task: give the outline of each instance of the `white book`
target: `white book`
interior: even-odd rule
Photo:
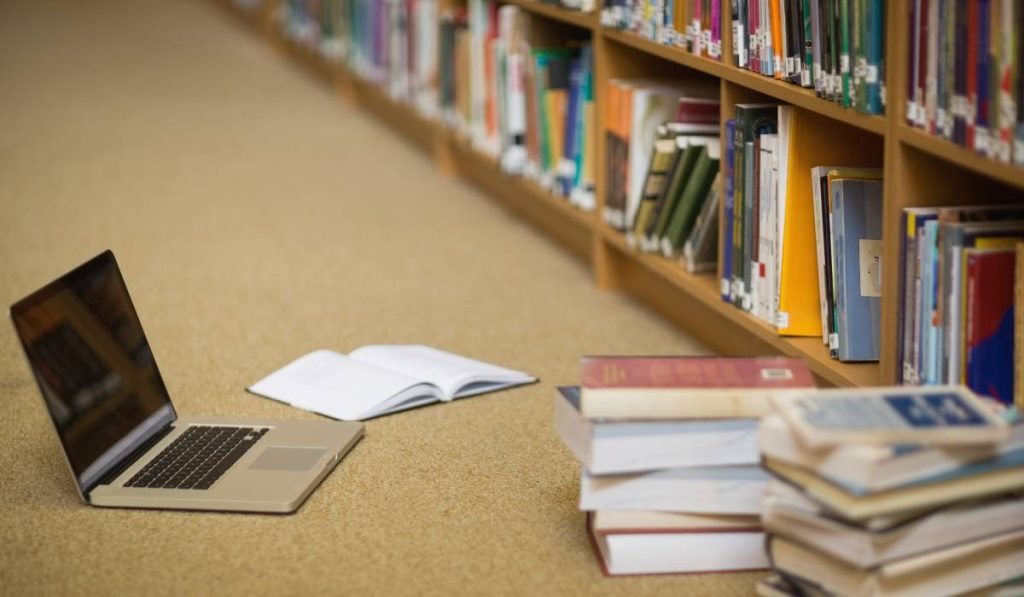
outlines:
[[[318,350],[305,355],[276,371],[246,389],[252,393],[333,418],[347,421],[362,420],[437,402],[443,402],[534,382],[536,378],[522,372],[471,359],[423,345],[370,345],[358,349],[346,355],[328,350]]]
[[[578,386],[556,388],[555,397],[555,427],[561,439],[592,475],[647,471],[670,468],[745,465],[757,465],[760,457],[756,445],[757,419],[626,420],[618,419],[586,419],[581,415]]]
[[[766,569],[769,565],[764,548],[764,537],[756,517],[707,516],[645,511],[634,512],[600,511],[593,514],[590,521],[590,528],[602,567],[607,575],[654,574]]]
[[[580,509],[585,511],[598,510],[658,510],[678,512],[721,514],[759,514],[769,476],[759,466],[732,466],[727,467],[702,467],[669,469],[644,473],[596,476],[584,470],[581,475],[581,490]]]

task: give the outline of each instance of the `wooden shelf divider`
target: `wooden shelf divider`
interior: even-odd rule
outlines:
[[[319,52],[285,38],[276,22],[276,0],[267,0],[258,11],[239,10],[230,0],[218,1],[329,85],[344,99],[371,113],[433,158],[442,171],[470,182],[525,219],[591,267],[599,286],[631,293],[710,346],[726,354],[748,355],[758,351],[803,358],[822,384],[838,386],[866,386],[890,383],[896,379],[895,345],[898,298],[892,290],[899,265],[895,243],[899,211],[928,195],[920,173],[903,174],[901,168],[908,167],[903,148],[911,148],[935,158],[955,172],[963,170],[982,178],[1024,198],[1024,168],[996,162],[904,124],[902,117],[906,53],[900,33],[908,31],[908,9],[897,2],[889,7],[887,18],[887,115],[879,116],[862,114],[817,97],[813,91],[732,66],[730,54],[716,61],[630,33],[602,26],[597,13],[578,12],[534,0],[498,0],[519,7],[538,18],[588,31],[595,51],[597,122],[603,122],[603,83],[625,64],[615,45],[628,47],[660,63],[658,73],[679,66],[733,84],[750,97],[766,96],[861,130],[849,133],[851,140],[864,131],[878,136],[885,149],[885,289],[883,293],[882,363],[841,363],[831,358],[820,338],[791,338],[779,336],[771,327],[720,298],[718,273],[690,275],[676,261],[631,250],[622,234],[606,226],[595,213],[581,211],[529,179],[503,173],[495,158],[477,150],[464,136],[390,96],[386,90],[349,72],[342,64],[324,58]],[[602,164],[603,134],[598,130],[598,164]],[[980,203],[984,198],[968,197],[965,203]],[[617,67],[613,73],[607,69],[614,56]],[[732,35],[723,27],[726,48]],[[599,175],[598,192],[604,187]],[[968,182],[962,192],[971,193]]]

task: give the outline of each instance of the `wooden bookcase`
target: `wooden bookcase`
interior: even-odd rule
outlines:
[[[720,299],[718,274],[688,274],[674,261],[629,249],[622,234],[609,228],[595,213],[583,213],[529,180],[504,174],[493,159],[478,152],[464,139],[440,123],[425,119],[414,108],[392,100],[388,94],[317,54],[284,38],[272,18],[279,0],[265,0],[260,11],[235,10],[229,0],[219,0],[277,46],[337,90],[341,99],[362,107],[434,157],[441,172],[469,180],[590,265],[598,287],[629,293],[720,353],[733,355],[780,354],[803,358],[822,384],[838,386],[863,386],[894,383],[897,378],[900,218],[904,207],[1024,202],[1024,168],[996,162],[906,125],[905,115],[910,2],[887,2],[886,45],[886,115],[864,115],[816,97],[812,91],[734,67],[731,52],[726,50],[720,63],[625,32],[601,26],[596,13],[580,13],[530,0],[498,0],[523,8],[550,30],[588,36],[593,43],[598,134],[597,166],[604,163],[603,133],[606,81],[620,76],[655,76],[718,79],[722,88],[723,121],[731,115],[733,104],[744,101],[778,101],[815,114],[835,142],[862,145],[866,158],[884,166],[882,351],[879,363],[844,364],[830,358],[819,338],[781,338],[768,326]],[[729,2],[723,2],[723,48],[731,48]],[[599,214],[604,186],[602,167],[598,167],[597,193]]]

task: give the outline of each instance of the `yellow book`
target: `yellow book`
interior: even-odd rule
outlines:
[[[567,109],[568,97],[568,91],[561,89],[546,91],[545,97],[547,112],[547,119],[546,123],[548,130],[546,134],[549,141],[549,164],[551,168],[556,168],[564,153],[565,118]]]
[[[836,125],[824,117],[796,108],[784,108],[780,110],[779,129],[780,137],[788,138],[785,173],[785,198],[777,328],[780,335],[791,336],[822,336],[822,325],[817,268],[808,266],[808,261],[817,254],[811,169],[822,164],[845,164],[856,167],[872,167],[880,164],[883,156],[870,153],[859,143],[836,143],[833,131]]]

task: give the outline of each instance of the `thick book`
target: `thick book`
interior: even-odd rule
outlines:
[[[859,568],[871,568],[928,552],[979,539],[1004,532],[1024,529],[1024,497],[1016,494],[995,499],[964,503],[930,512],[892,528],[874,531],[837,519],[822,509],[808,508],[803,500],[792,500],[786,492],[774,493],[775,485],[770,485],[762,513],[762,520],[766,531],[799,542]]]
[[[581,411],[586,418],[744,418],[764,416],[772,412],[771,396],[814,388],[814,379],[802,360],[780,357],[722,358],[716,357],[656,357],[592,356],[582,359]]]
[[[357,349],[346,355],[328,350],[319,350],[307,354],[265,377],[248,388],[249,392],[336,419],[354,421],[385,415],[437,402],[444,402],[535,382],[536,378],[525,373],[461,356],[423,345],[371,345]]]
[[[622,419],[585,419],[580,411],[580,396],[578,386],[558,387],[555,394],[555,429],[562,440],[588,471],[597,475],[689,467],[741,465],[756,465],[760,458],[756,445],[757,419],[701,419],[673,421]]]
[[[912,444],[874,445],[855,443],[845,443],[829,449],[813,449],[802,443],[779,414],[761,419],[757,435],[758,448],[762,455],[807,470],[812,470],[819,476],[835,484],[862,488],[868,492],[876,492],[912,484],[922,480],[952,473],[967,465],[993,459],[1017,450],[1024,450],[1024,422],[1014,422],[1010,437],[1006,441],[994,446],[938,447]]]
[[[1014,531],[930,552],[875,568],[863,569],[824,554],[817,550],[769,533],[767,543],[768,555],[774,567],[784,573],[807,581],[829,595],[954,595],[1006,582],[1024,574],[1024,531]]]
[[[742,466],[714,466],[668,469],[646,472],[611,475],[594,475],[584,469],[581,474],[580,487],[580,509],[585,511],[604,510],[651,510],[694,513],[756,515],[760,512],[761,504],[769,478],[768,474],[757,465]]]
[[[764,549],[764,538],[757,516],[725,516],[699,515],[646,511],[599,511],[588,515],[588,523],[594,548],[604,573],[611,576],[621,575],[717,572],[767,569],[769,564]]]
[[[881,342],[882,188],[881,181],[863,180],[836,180],[832,185],[832,242],[836,268],[834,273],[836,293],[835,311],[838,315],[838,357],[840,361],[879,361]]]

